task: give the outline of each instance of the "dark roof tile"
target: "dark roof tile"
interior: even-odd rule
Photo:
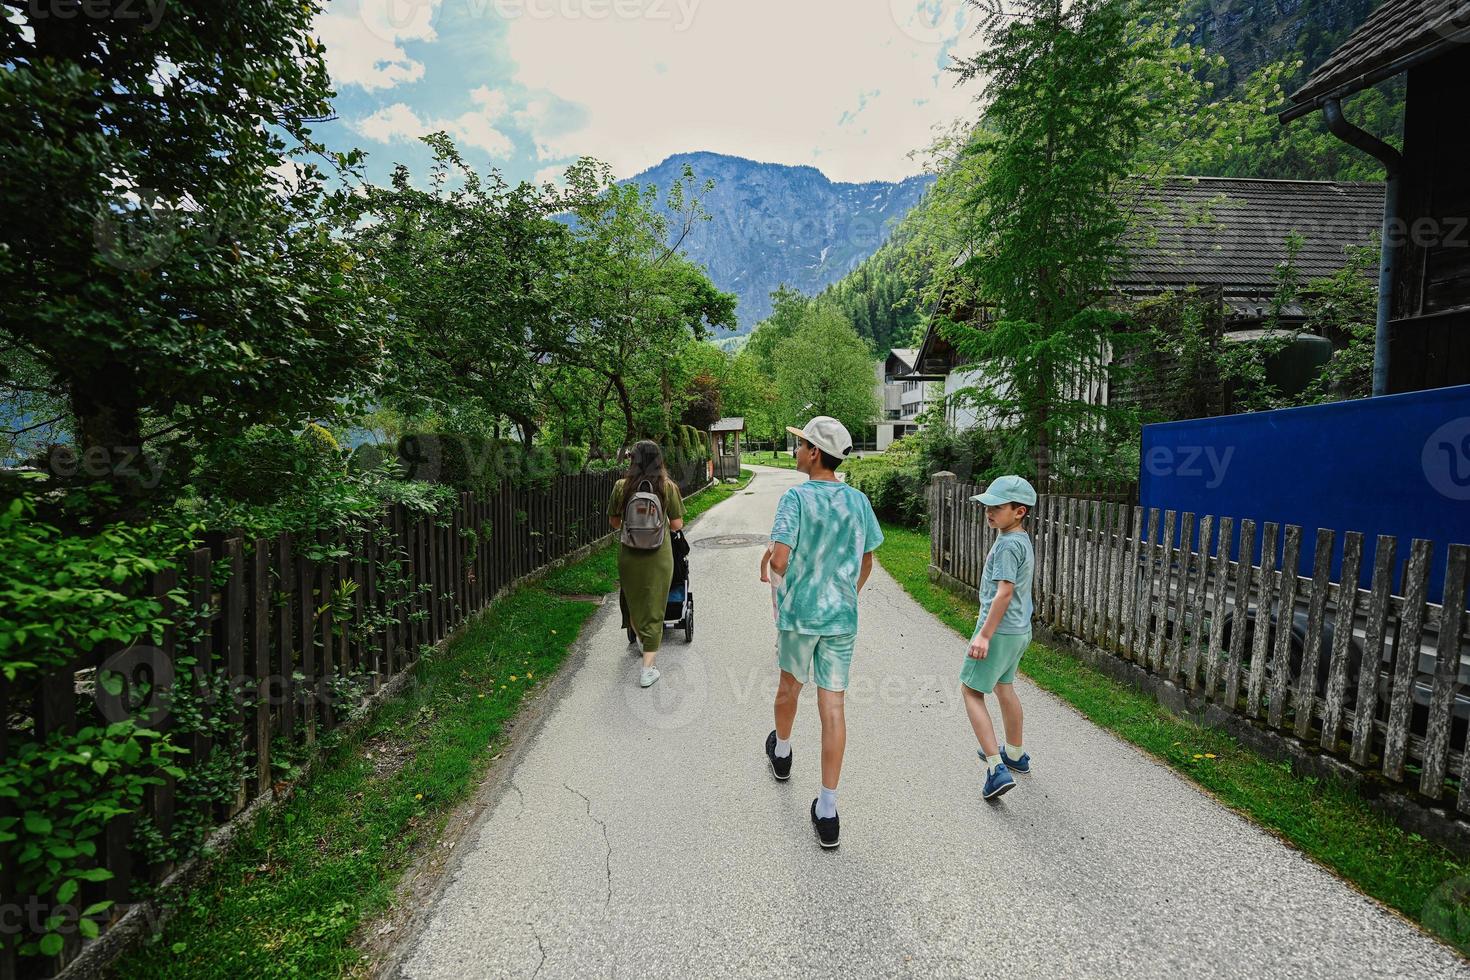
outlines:
[[[1470,43],[1470,0],[1384,0],[1362,25],[1343,42],[1291,97],[1292,103],[1308,103],[1346,87],[1342,94],[1367,86],[1354,83],[1370,73],[1384,68],[1405,57],[1457,44]]]
[[[1186,177],[1175,177],[1146,183],[1139,188],[1127,267],[1114,278],[1117,285],[1127,292],[1150,292],[1194,286],[1221,286],[1227,295],[1269,294],[1275,282],[1275,272],[1286,256],[1286,238],[1294,233],[1304,240],[1294,264],[1305,280],[1330,275],[1345,265],[1345,248],[1370,244],[1382,221],[1383,184]]]

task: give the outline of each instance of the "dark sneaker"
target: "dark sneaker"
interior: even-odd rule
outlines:
[[[833,849],[838,847],[839,841],[839,817],[835,814],[829,818],[819,818],[816,813],[817,800],[814,799],[811,806],[811,817],[820,846],[826,849]]]
[[[1031,774],[1031,759],[1028,752],[1024,752],[1019,759],[1011,759],[1002,746],[1000,753],[1003,764],[1014,774]]]
[[[773,776],[779,781],[786,781],[789,777],[794,752],[783,758],[779,758],[774,754],[777,741],[777,733],[773,730],[768,736],[765,746],[765,751],[768,758]]]
[[[1005,763],[1000,763],[987,776],[982,792],[983,797],[988,800],[998,797],[1014,788],[1015,782]]]

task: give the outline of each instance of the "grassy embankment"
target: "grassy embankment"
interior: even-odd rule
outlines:
[[[415,682],[400,696],[379,705],[364,725],[327,747],[309,779],[283,805],[256,820],[188,895],[179,897],[178,913],[157,937],[116,967],[116,976],[208,978],[362,975],[365,963],[351,940],[360,924],[388,907],[404,869],[437,841],[453,808],[469,796],[505,743],[501,733],[526,699],[556,673],[596,605],[585,598],[617,589],[615,547],[606,547],[502,598],[440,650],[424,657],[415,668]],[[744,470],[739,485],[715,485],[688,500],[687,521],[743,490],[752,474]]]
[[[1470,949],[1470,869],[1446,849],[1406,831],[1372,810],[1357,792],[1336,780],[1294,776],[1289,764],[1267,760],[1220,731],[1195,725],[1171,714],[1151,698],[1088,667],[1072,656],[1033,642],[1022,663],[1021,672],[1103,728],[1145,750],[1209,792],[1215,799],[1280,837],[1365,892],[1466,952]],[[918,603],[967,639],[979,614],[976,599],[957,595],[929,581],[930,541],[924,532],[884,523],[885,544],[877,553],[882,565]]]

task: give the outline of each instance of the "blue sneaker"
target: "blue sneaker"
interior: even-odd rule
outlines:
[[[988,800],[1000,796],[1014,788],[1015,782],[1007,766],[1003,762],[995,767],[987,776],[982,792],[983,798]]]
[[[1000,753],[1002,762],[1013,774],[1031,774],[1031,760],[1028,752],[1024,752],[1019,759],[1011,759],[1002,746]]]

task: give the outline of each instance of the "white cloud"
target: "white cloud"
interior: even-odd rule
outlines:
[[[536,184],[550,183],[559,186],[564,185],[566,168],[562,166],[548,166],[537,171],[532,181]]]
[[[396,103],[380,109],[369,116],[352,124],[353,128],[365,137],[381,143],[389,143],[418,138],[430,131],[409,106],[403,103]]]
[[[916,171],[906,154],[929,143],[934,126],[972,112],[973,87],[955,90],[951,76],[936,69],[946,49],[962,39],[961,50],[971,47],[963,0],[894,0],[853,4],[848,0],[659,0],[627,0],[620,16],[572,16],[578,5],[542,4],[543,16],[522,16],[506,21],[506,40],[517,84],[538,95],[512,115],[512,124],[529,132],[541,162],[589,154],[606,160],[625,177],[680,151],[708,150],[791,164],[816,164],[838,180],[896,179]],[[855,107],[861,112],[861,125],[852,125]],[[568,106],[581,110],[573,118],[563,110]]]
[[[514,151],[514,143],[491,123],[508,111],[503,98],[483,87],[470,94],[478,107],[453,118],[422,119],[409,105],[400,102],[384,107],[351,125],[362,135],[377,142],[389,143],[413,140],[432,132],[445,131],[461,146],[479,149],[495,156],[506,156]]]
[[[434,27],[442,0],[345,0],[318,16],[314,26],[319,37],[326,46],[326,59],[332,79],[339,87],[358,86],[369,92],[423,79],[425,65],[409,55],[402,42],[433,42],[438,38]]]

